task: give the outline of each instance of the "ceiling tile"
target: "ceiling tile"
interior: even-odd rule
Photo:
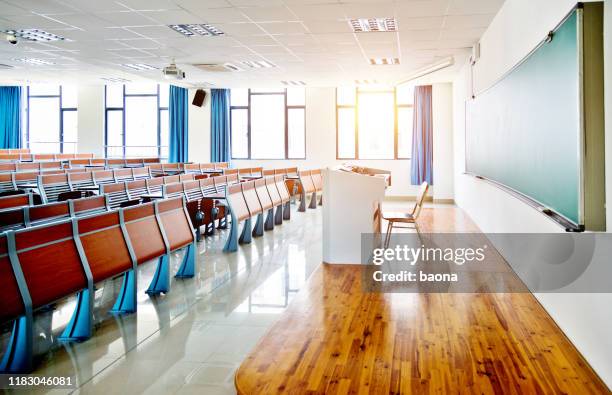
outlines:
[[[309,21],[336,21],[346,19],[345,9],[339,4],[315,4],[305,5],[301,4],[291,5],[290,3],[289,7],[295,15],[299,17],[299,19]]]
[[[287,7],[283,6],[271,6],[269,7],[251,7],[241,8],[240,10],[246,15],[254,22],[281,22],[294,21],[298,19]]]
[[[138,10],[170,10],[179,8],[174,1],[170,0],[121,0],[120,2],[131,9]]]
[[[4,1],[0,1],[0,11],[3,17],[15,15],[20,15],[29,14],[30,12],[26,9],[22,7],[20,7],[18,1],[14,4],[9,3]]]
[[[228,0],[233,6],[238,7],[251,7],[256,6],[254,7],[267,6],[283,6],[283,0]]]
[[[347,21],[305,21],[304,23],[309,32],[314,34],[323,33],[349,33],[353,31]]]
[[[56,21],[52,19],[37,15],[22,15],[20,16],[12,16],[5,18],[8,23],[12,24],[11,29],[31,29],[36,28],[40,29],[59,28],[67,28],[71,27],[60,22]]]
[[[135,27],[130,27],[125,29],[137,35],[142,36],[149,38],[155,39],[162,38],[168,38],[170,39],[175,38],[182,37],[182,35],[166,26],[139,26]]]
[[[496,14],[504,3],[504,0],[451,0],[448,12],[449,15],[485,14]]]
[[[148,18],[141,14],[137,12],[133,11],[124,11],[120,12],[101,13],[97,16],[109,22],[108,23],[107,27],[136,26],[154,25],[159,23]]]
[[[85,30],[90,29],[100,29],[108,26],[109,25],[108,21],[89,14],[84,14],[80,13],[78,14],[73,14],[61,15],[53,16],[53,18],[71,27],[77,28]]]
[[[167,25],[172,24],[188,24],[207,23],[202,18],[191,13],[187,12],[183,10],[168,10],[164,11],[145,11],[139,12],[144,16],[153,20],[161,24]]]
[[[237,37],[236,40],[243,45],[249,46],[254,45],[277,45],[277,41],[276,41],[269,35],[252,35],[254,36],[249,36]]]
[[[251,22],[238,8],[208,8],[204,6],[200,3],[195,4],[185,7],[187,11],[191,12],[200,17],[207,23],[215,24],[216,23],[226,23],[247,22]]]
[[[174,0],[177,6],[188,9],[193,7],[196,8],[224,8],[233,6],[226,0],[206,0],[205,3],[201,0]]]
[[[246,23],[227,23],[215,24],[215,27],[219,29],[228,35],[235,36],[239,37],[240,36],[261,35],[266,33],[255,23],[248,22]]]
[[[452,29],[475,28],[484,28],[488,27],[490,23],[494,16],[493,14],[480,14],[482,15],[447,16],[444,23],[443,27],[446,29]]]
[[[388,17],[393,17],[395,14],[395,5],[392,3],[375,3],[367,4],[364,3],[360,4],[343,4],[343,8],[347,18],[365,18]]]
[[[437,17],[433,17],[411,18],[399,18],[397,23],[398,27],[398,31],[416,30],[433,29],[438,29],[442,27],[445,17],[441,16]]]
[[[28,13],[51,14],[69,13],[74,11],[73,9],[65,5],[60,2],[51,1],[29,0],[6,0],[7,5],[8,4],[28,11]],[[0,9],[0,13],[5,14],[3,9]]]
[[[269,34],[294,34],[307,33],[306,29],[301,22],[262,22],[258,25]]]
[[[407,17],[409,18],[420,17],[441,16],[446,15],[451,0],[417,0],[415,1],[407,1],[396,3],[396,15],[400,17]]]

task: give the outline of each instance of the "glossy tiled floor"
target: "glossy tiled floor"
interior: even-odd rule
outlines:
[[[52,312],[37,314],[35,348],[39,356],[35,375],[69,375],[75,378],[79,388],[76,392],[90,394],[183,393],[228,394],[235,393],[233,380],[234,372],[246,355],[283,311],[310,274],[321,263],[321,208],[298,214],[293,207],[292,219],[245,246],[241,246],[238,253],[226,254],[221,252],[225,236],[223,232],[199,242],[198,273],[194,279],[172,281],[170,293],[153,299],[144,293],[155,269],[154,262],[141,266],[138,275],[138,314],[115,317],[107,313],[119,289],[119,279],[100,284],[96,294],[96,326],[93,337],[85,342],[68,346],[56,342],[56,337],[70,318],[74,301],[68,300],[62,303]],[[181,256],[175,256],[173,260],[175,270]],[[66,393],[71,391],[57,390],[48,392]],[[7,337],[4,331],[3,344]]]

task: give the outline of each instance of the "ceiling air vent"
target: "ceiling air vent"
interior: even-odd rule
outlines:
[[[361,18],[357,19],[350,19],[349,23],[354,33],[377,32],[390,32],[397,31],[397,24],[395,18]]]
[[[225,33],[213,26],[209,24],[173,24],[167,26],[177,32],[187,37],[202,36],[221,36]]]
[[[400,64],[400,62],[399,58],[370,58],[369,61],[371,65],[396,65]]]

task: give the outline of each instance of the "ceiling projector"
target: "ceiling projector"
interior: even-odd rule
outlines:
[[[181,80],[185,78],[185,73],[177,67],[175,63],[174,62],[169,65],[170,66],[164,67],[162,71],[164,78],[169,79]]]

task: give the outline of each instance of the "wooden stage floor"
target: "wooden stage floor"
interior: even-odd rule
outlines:
[[[345,394],[349,393],[394,394],[604,394],[611,393],[534,297],[528,293],[468,294],[366,293],[362,291],[362,268],[357,265],[321,265],[285,312],[244,361],[236,374],[235,383],[239,394],[271,394],[280,393]],[[459,208],[425,209],[421,229],[439,232],[472,232],[478,229]]]

